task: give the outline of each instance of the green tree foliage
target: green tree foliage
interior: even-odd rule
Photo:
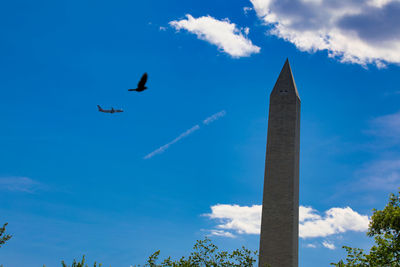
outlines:
[[[366,253],[361,249],[344,246],[343,248],[346,249],[347,255],[345,261],[342,260],[337,263],[332,263],[330,264],[339,267],[361,267],[365,266],[400,267],[400,191],[397,195],[391,194],[388,203],[383,210],[378,210],[374,209],[367,235],[374,238],[375,244],[370,250],[369,254]]]
[[[187,258],[183,257],[178,260],[171,260],[171,257],[166,258],[158,264],[157,262],[159,257],[160,251],[157,251],[151,255],[144,266],[145,267],[229,267],[250,267],[255,266],[256,261],[257,251],[253,252],[243,247],[232,252],[220,251],[216,245],[212,243],[210,239],[206,238],[203,240],[198,240],[194,246],[193,251]]]
[[[83,256],[81,262],[76,262],[76,260],[74,259],[72,264],[71,267],[88,267],[87,263],[86,265],[85,262],[85,256]],[[70,267],[63,261],[61,262],[62,266],[63,267]],[[93,267],[97,267],[97,263],[95,261]],[[103,265],[99,264],[98,267],[100,267]]]
[[[5,223],[2,228],[1,226],[0,229],[0,247],[8,241],[12,236],[7,234],[5,234],[6,227],[8,224],[9,223]]]
[[[8,234],[5,234],[6,227],[8,224],[9,223],[5,223],[1,228],[0,226],[0,247],[6,243],[6,241],[8,241],[12,236]],[[3,265],[0,265],[0,267],[3,267]]]
[[[149,257],[146,263],[143,267],[251,267],[255,266],[257,254],[257,251],[251,251],[243,247],[230,253],[223,251],[219,251],[218,247],[212,243],[210,239],[206,238],[203,240],[198,240],[193,248],[193,251],[188,258],[183,257],[175,261],[169,257],[158,263],[160,251],[157,251],[150,256]],[[61,263],[63,267],[89,267],[85,262],[85,255],[79,263],[74,258],[72,265],[68,266],[63,260]],[[96,267],[101,267],[102,265],[95,262],[93,266]],[[140,267],[140,265],[136,266]]]

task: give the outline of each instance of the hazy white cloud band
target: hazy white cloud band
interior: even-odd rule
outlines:
[[[170,142],[162,146],[150,153],[145,156],[144,159],[148,159],[151,158],[156,155],[162,153],[172,145],[176,143],[182,139],[188,136],[196,131],[200,129],[200,126],[197,124],[184,132]],[[226,111],[224,110],[219,112],[212,115],[204,120],[203,121],[203,125],[207,125],[225,116],[226,115]]]
[[[197,18],[195,18],[189,14],[187,14],[185,19],[168,22],[170,25],[177,30],[184,29],[194,34],[196,34],[199,39],[206,41],[216,46],[221,50],[235,58],[251,56],[249,55],[260,52],[260,47],[253,45],[251,41],[247,37],[250,28],[237,28],[236,24],[232,23],[227,19],[222,20],[218,20],[210,16],[204,16]]]
[[[398,152],[398,149],[400,145],[400,111],[397,112],[376,117],[370,120],[368,129],[363,132],[376,138],[375,142],[369,143],[369,149],[384,151],[383,155],[387,154],[388,156],[373,160],[364,164],[359,170],[355,172],[355,176],[359,179],[354,186],[359,189],[380,190],[392,192],[394,189],[400,187],[400,156]],[[392,151],[391,154],[387,152]]]
[[[299,237],[304,239],[311,238],[324,237],[349,231],[365,231],[368,229],[369,219],[367,215],[362,215],[353,210],[349,207],[341,208],[332,208],[324,212],[322,217],[317,211],[310,207],[300,206],[299,211]],[[211,206],[211,214],[204,214],[211,219],[219,220],[220,224],[210,233],[215,235],[216,230],[219,236],[235,237],[234,233],[237,234],[259,234],[260,232],[262,205],[245,206],[222,204]],[[332,249],[332,244],[324,246]]]
[[[38,182],[33,180],[33,179],[26,177],[0,177],[0,190],[18,192],[32,193],[41,187],[41,184]]]
[[[361,170],[356,173],[356,176],[361,178],[357,187],[360,188],[378,190],[389,191],[393,191],[394,188],[400,188],[400,158],[394,159],[387,159],[377,160],[369,163],[364,166]]]
[[[270,28],[269,33],[292,43],[300,50],[312,52],[319,50],[327,50],[330,57],[338,58],[342,62],[349,62],[364,65],[372,63],[379,67],[383,67],[387,63],[400,63],[400,17],[400,0],[293,0],[289,1],[267,0],[250,0],[259,18],[263,20]]]
[[[390,141],[400,142],[400,110],[399,112],[391,114],[389,114],[381,116],[375,118],[370,121],[370,128],[367,132],[367,133],[381,137],[389,138],[392,140]]]

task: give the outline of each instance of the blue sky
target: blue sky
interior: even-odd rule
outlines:
[[[0,66],[1,113],[0,150],[0,223],[9,222],[8,231],[14,236],[0,251],[0,263],[7,267],[57,266],[61,260],[71,261],[85,254],[90,261],[98,260],[108,266],[127,266],[143,263],[152,252],[161,249],[161,256],[179,257],[189,253],[196,240],[209,236],[221,248],[228,250],[244,246],[258,250],[259,207],[262,197],[269,94],[288,56],[302,102],[301,123],[300,195],[301,208],[299,266],[326,266],[344,256],[342,245],[369,248],[372,242],[364,235],[372,208],[383,208],[390,192],[395,192],[400,183],[400,89],[399,85],[400,42],[398,30],[400,7],[397,0],[343,1],[309,0],[278,1],[272,0],[232,1],[165,1],[151,0],[146,1],[38,1],[10,1],[1,5]],[[125,90],[134,87],[145,70],[149,75],[148,90],[138,94]],[[123,108],[125,113],[104,114],[97,111],[96,104],[109,108]]]

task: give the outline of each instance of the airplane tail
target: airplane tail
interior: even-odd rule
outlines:
[[[103,110],[100,105],[97,105],[99,111],[103,111]]]

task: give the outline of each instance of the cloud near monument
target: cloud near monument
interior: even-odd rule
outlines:
[[[332,208],[326,211],[322,215],[316,210],[310,207],[300,206],[299,213],[299,237],[304,239],[311,238],[325,237],[349,231],[365,232],[368,228],[369,219],[367,215],[362,215],[353,210],[349,207],[341,208]],[[226,233],[234,234],[259,234],[261,221],[261,205],[244,206],[225,204],[218,204],[211,207],[211,213],[203,215],[209,218],[218,220],[219,224],[216,225],[216,229],[211,230],[211,234],[215,235],[213,231],[219,231],[218,236],[229,235]]]
[[[253,54],[260,52],[260,47],[254,45],[247,37],[249,29],[247,28],[242,29],[237,27],[236,24],[232,23],[227,19],[221,20],[216,19],[210,16],[204,16],[197,18],[195,18],[189,14],[187,14],[185,19],[168,22],[170,25],[178,31],[184,29],[194,34],[196,34],[199,39],[206,41],[216,46],[221,50],[234,58],[247,57]]]
[[[365,1],[351,0],[345,1],[311,0],[280,1],[276,0],[250,0],[259,18],[269,26],[269,33],[292,43],[301,51],[314,52],[320,50],[327,50],[329,56],[336,58],[343,62],[357,63],[363,65],[374,64],[378,67],[383,67],[388,63],[400,63],[400,28],[395,26],[400,23],[400,2],[396,0],[369,0]]]

